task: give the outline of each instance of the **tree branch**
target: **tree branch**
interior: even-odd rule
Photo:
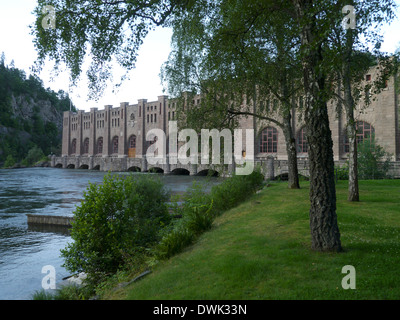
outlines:
[[[277,120],[270,117],[260,115],[252,112],[242,111],[236,111],[231,109],[227,109],[228,113],[238,116],[238,115],[242,115],[253,116],[259,119],[269,121],[275,124],[281,128],[283,128],[283,124],[278,121]]]

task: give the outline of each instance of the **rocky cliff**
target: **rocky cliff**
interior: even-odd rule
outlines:
[[[36,101],[31,97],[24,95],[20,95],[16,97],[13,94],[11,97],[11,104],[12,112],[15,118],[24,120],[30,122],[34,117],[35,113],[42,119],[44,123],[51,122],[55,124],[58,129],[62,130],[62,122],[63,112],[48,100],[42,100]]]
[[[43,82],[37,77],[31,75],[27,77],[25,72],[13,67],[9,67],[4,64],[4,58],[0,57],[0,167],[2,167],[7,160],[11,163],[17,163],[24,160],[27,163],[42,155],[56,154],[60,152],[61,146],[62,122],[63,112],[71,108],[71,104],[68,96],[64,91],[55,92],[48,88],[44,89]],[[28,155],[31,150],[35,156],[33,158]],[[72,105],[72,110],[76,110]]]

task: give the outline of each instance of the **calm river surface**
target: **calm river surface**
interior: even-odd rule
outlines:
[[[53,266],[56,271],[56,280],[58,284],[63,278],[70,275],[62,266],[63,261],[60,257],[60,252],[72,239],[63,228],[59,229],[28,226],[26,214],[72,216],[75,206],[80,203],[89,181],[93,183],[100,183],[106,173],[97,171],[60,169],[50,168],[28,168],[30,169],[0,170],[0,300],[17,300],[31,299],[34,292],[42,289],[42,280],[48,273],[42,273],[42,268],[47,265]],[[206,182],[207,177],[177,176],[161,176],[167,188],[174,192],[182,192],[192,185],[193,180]],[[206,184],[213,184],[218,182],[219,178],[211,178]]]

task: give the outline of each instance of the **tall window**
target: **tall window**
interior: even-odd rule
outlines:
[[[88,154],[89,152],[89,138],[86,138],[84,141],[83,148],[83,152],[84,154]]]
[[[267,127],[267,128],[263,130],[260,136],[259,147],[259,152],[262,153],[276,153],[277,151],[278,137],[278,132],[276,128],[271,127]]]
[[[118,153],[118,136],[115,136],[112,141],[112,153]]]
[[[370,141],[375,132],[374,128],[368,123],[362,121],[358,121],[357,124],[357,143],[361,143],[363,140],[368,138]]]
[[[72,154],[76,154],[76,146],[77,142],[76,139],[73,139],[72,141],[71,148],[71,152]]]
[[[359,120],[356,124],[356,128],[357,132],[356,134],[357,144],[361,143],[365,140],[363,139],[367,139],[371,140],[375,132],[375,130],[373,126],[366,122],[360,121]],[[344,152],[347,153],[349,152],[349,141],[346,130],[343,135],[344,139],[344,145],[343,143]]]
[[[136,148],[136,137],[137,136],[133,135],[131,137],[130,135],[129,142],[129,148]]]
[[[305,132],[305,128],[304,127],[298,132],[297,139],[297,149],[298,153],[307,153],[308,151],[308,145]]]
[[[99,139],[98,137],[97,144],[97,152],[98,154],[102,154],[103,152],[103,139],[101,136]]]

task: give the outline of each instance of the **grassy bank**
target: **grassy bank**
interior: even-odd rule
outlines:
[[[164,262],[158,264],[151,274],[139,281],[117,290],[111,290],[102,298],[107,299],[400,299],[400,294],[400,180],[377,180],[373,181],[360,181],[360,190],[361,203],[347,203],[347,181],[339,181],[337,185],[337,209],[339,226],[344,253],[319,253],[310,251],[308,182],[302,182],[302,190],[287,190],[287,183],[273,183],[248,201],[237,207],[228,211],[216,219],[211,230],[203,234],[194,244],[181,253]],[[344,275],[341,268],[346,265],[353,265],[356,271],[356,290],[344,290],[341,285]]]

